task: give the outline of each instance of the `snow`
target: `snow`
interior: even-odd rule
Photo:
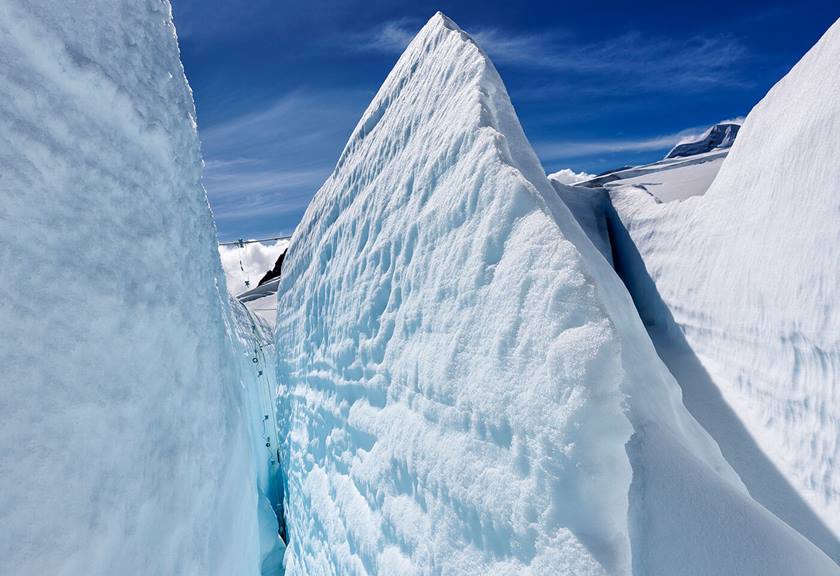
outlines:
[[[755,499],[818,546],[835,561],[840,560],[840,334],[839,276],[840,148],[840,73],[840,24],[839,20],[750,113],[710,189],[704,196],[677,203],[657,204],[645,193],[630,187],[612,191],[613,203],[635,245],[623,265],[633,270],[630,287],[662,355],[685,388],[686,402],[701,423],[711,432]]]
[[[278,516],[282,518],[282,475],[280,467],[280,444],[275,401],[277,393],[276,352],[272,336],[273,325],[262,319],[260,315],[251,311],[234,297],[229,297],[234,320],[231,332],[235,339],[240,373],[246,376],[245,384],[246,388],[244,413],[249,426],[251,444],[256,448],[252,453],[257,480],[257,498],[261,576],[282,576],[285,545],[279,535]]]
[[[714,150],[686,157],[669,158],[649,164],[620,170],[579,182],[581,189],[598,187],[615,188],[625,186],[633,186],[643,190],[660,202],[667,202],[683,200],[690,197],[703,195],[714,180],[729,150]],[[559,181],[551,175],[552,181]]]
[[[293,237],[279,285],[276,340],[287,527],[286,569],[288,574],[559,574],[833,574],[837,567],[814,546],[754,501],[711,439],[684,408],[677,383],[658,358],[624,286],[561,201],[526,140],[497,72],[475,43],[442,14],[436,14],[409,45],[358,124],[329,179],[318,192]]]
[[[252,435],[257,377],[246,348],[253,332],[237,333],[217,252],[215,231],[200,180],[201,166],[192,97],[181,66],[168,3],[157,0],[5,1],[0,4],[0,297],[0,388],[0,574],[161,574],[202,575],[259,574],[262,557],[283,554],[279,538],[270,536],[273,511],[259,500],[269,485],[265,453],[256,451]]]

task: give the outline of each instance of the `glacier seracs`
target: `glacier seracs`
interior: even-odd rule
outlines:
[[[0,574],[259,575],[261,563],[283,555],[270,498],[270,466],[254,421],[265,408],[255,396],[257,381],[250,351],[256,337],[249,322],[240,323],[231,309],[216,247],[215,229],[200,180],[201,166],[192,97],[182,70],[168,2],[153,0],[3,0],[0,11],[0,390]]]
[[[688,407],[717,439],[725,455],[757,500],[819,546],[836,561],[840,561],[840,271],[840,98],[840,24],[839,20],[751,112],[707,194],[678,203],[658,204],[634,187],[612,191],[612,201],[633,243],[623,265],[631,275],[629,286],[662,354],[684,387]]]
[[[317,193],[292,240],[280,282],[276,336],[286,472],[287,571],[291,574],[561,574],[831,574],[837,567],[813,545],[752,500],[716,445],[683,407],[678,386],[658,358],[624,286],[560,200],[524,136],[500,78],[482,50],[446,17],[437,13],[409,45],[358,124],[329,179]]]

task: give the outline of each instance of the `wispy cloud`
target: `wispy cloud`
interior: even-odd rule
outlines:
[[[501,65],[569,74],[597,79],[609,89],[643,91],[652,89],[663,90],[706,89],[722,85],[737,85],[742,83],[733,72],[733,67],[744,62],[748,56],[746,48],[736,37],[722,35],[699,35],[675,38],[651,36],[634,31],[595,42],[578,42],[574,34],[564,31],[545,33],[518,34],[497,28],[478,28],[470,31],[472,36],[494,61]],[[418,29],[418,22],[401,19],[387,22],[352,41],[354,49],[387,52],[401,52]]]
[[[323,166],[306,170],[298,170],[291,168],[272,169],[263,161],[252,159],[242,159],[237,161],[213,161],[206,163],[204,171],[204,180],[205,186],[214,191],[214,196],[217,201],[250,193],[277,191],[289,188],[318,186],[324,179],[324,172],[327,166]]]
[[[421,22],[415,19],[407,18],[401,18],[396,20],[386,21],[376,28],[362,33],[347,35],[341,39],[341,43],[347,48],[357,51],[369,51],[400,54],[410,42],[421,26]]]
[[[670,149],[680,141],[694,135],[701,134],[704,128],[698,127],[693,127],[675,133],[642,138],[574,140],[550,141],[534,142],[535,148],[541,159],[545,162],[594,156],[604,154],[647,152]]]
[[[199,126],[205,163],[203,180],[218,222],[239,223],[251,229],[279,231],[291,229],[302,214],[312,196],[329,174],[348,136],[369,98],[367,92],[350,90],[332,92],[301,90],[284,93],[274,100],[226,118],[221,122]]]

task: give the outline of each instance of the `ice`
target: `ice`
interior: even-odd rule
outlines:
[[[255,448],[257,375],[248,353],[253,329],[238,334],[216,248],[216,234],[200,180],[201,166],[192,99],[181,65],[168,3],[157,0],[4,0],[0,5],[0,157],[0,389],[0,574],[23,575],[259,574],[261,558],[283,553],[275,528],[271,539],[273,510],[259,499],[271,497],[267,456]]]
[[[840,22],[836,22],[823,37],[750,113],[712,186],[704,196],[660,206],[634,187],[613,191],[613,202],[634,244],[622,265],[632,272],[630,286],[663,356],[682,384],[689,408],[718,441],[725,455],[756,500],[811,540],[836,561],[840,560],[840,255],[840,98]]]
[[[256,449],[251,452],[257,478],[258,516],[261,576],[282,576],[285,545],[279,535],[281,528],[278,523],[278,517],[282,518],[283,480],[280,467],[281,449],[275,403],[277,392],[276,365],[276,352],[272,335],[272,325],[235,298],[230,296],[230,303],[234,318],[231,334],[235,337],[235,349],[238,353],[239,369],[243,377],[245,408],[243,412],[245,419],[249,424],[251,445]]]
[[[285,569],[291,574],[832,574],[837,567],[813,545],[752,500],[716,445],[684,408],[678,386],[658,358],[624,286],[560,200],[524,136],[497,71],[473,41],[444,16],[437,13],[409,45],[358,124],[329,179],[318,192],[293,237],[279,285],[276,339],[284,457],[286,520],[289,538]]]

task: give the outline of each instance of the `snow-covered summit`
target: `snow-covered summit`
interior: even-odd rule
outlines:
[[[819,551],[752,500],[715,445],[683,407],[676,384],[657,357],[625,289],[559,199],[527,141],[497,71],[476,44],[450,20],[437,13],[408,46],[357,125],[332,175],[317,193],[292,240],[280,279],[276,336],[287,453],[285,457],[289,573],[624,574],[738,573],[743,574],[830,573],[832,564]]]
[[[741,125],[733,121],[729,121],[716,124],[697,137],[687,138],[680,141],[666,156],[667,159],[703,154],[718,149],[726,149],[731,147],[735,140]]]

